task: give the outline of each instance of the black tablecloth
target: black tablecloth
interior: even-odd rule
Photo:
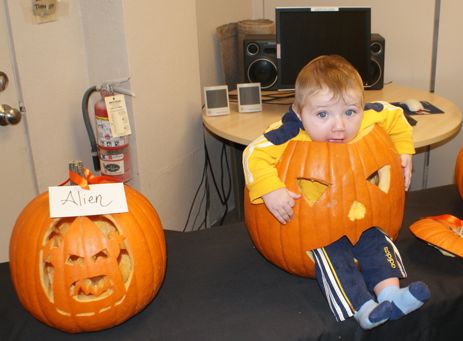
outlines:
[[[384,325],[370,331],[363,331],[353,319],[337,324],[315,281],[288,274],[266,261],[254,248],[243,224],[238,224],[190,233],[166,231],[168,258],[166,278],[156,298],[140,313],[121,325],[100,332],[77,334],[67,334],[51,328],[36,320],[22,308],[16,296],[9,277],[8,263],[0,264],[0,340],[206,340],[412,340],[463,340],[463,260],[444,256],[435,249],[420,241],[410,234],[407,226],[423,216],[449,213],[463,218],[463,202],[452,185],[407,194],[404,222],[397,243],[402,255],[409,277],[401,282],[405,284],[415,280],[425,280],[431,289],[432,297],[421,309],[397,321],[390,321]]]

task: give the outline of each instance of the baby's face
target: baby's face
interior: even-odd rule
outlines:
[[[303,108],[299,109],[294,108],[295,112],[301,120],[304,128],[313,141],[344,143],[351,141],[358,133],[362,119],[363,113],[363,106],[362,95],[354,91],[346,93],[338,99],[334,98],[331,90],[324,88],[314,94],[306,97]]]

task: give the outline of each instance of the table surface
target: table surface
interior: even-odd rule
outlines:
[[[428,102],[442,110],[443,114],[412,115],[417,122],[413,130],[413,135],[415,148],[425,147],[443,141],[457,133],[462,121],[462,112],[453,102],[434,93],[393,84],[387,84],[380,90],[371,90],[365,91],[365,101],[369,102],[377,100],[392,102],[401,102],[407,99],[412,98]],[[230,115],[208,116],[203,113],[202,117],[204,125],[210,132],[229,141],[244,145],[248,144],[264,132],[271,123],[278,121],[287,110],[293,98],[285,98],[279,101],[283,104],[263,103],[263,111],[252,113],[238,113],[237,103],[230,103]],[[286,94],[280,93],[281,98]],[[265,92],[262,99],[265,100]]]
[[[414,222],[424,216],[448,213],[463,218],[463,204],[455,186],[445,186],[407,193],[403,225],[396,243],[409,277],[400,281],[403,287],[412,281],[421,280],[427,283],[431,291],[431,299],[419,310],[397,321],[391,321],[371,331],[363,331],[352,318],[337,324],[316,281],[291,275],[268,262],[254,247],[244,225],[239,224],[186,233],[175,231],[165,231],[168,254],[166,277],[162,286],[154,300],[142,311],[121,325],[98,332],[71,335],[51,328],[32,317],[21,305],[15,293],[10,277],[8,263],[0,263],[0,340],[28,341],[33,340],[74,341],[126,341],[141,340],[174,341],[180,340],[259,341],[303,340],[308,341],[418,341],[462,340],[463,330],[463,259],[443,256],[439,251],[414,237],[407,228]]]

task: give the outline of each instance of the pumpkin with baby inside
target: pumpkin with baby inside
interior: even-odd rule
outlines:
[[[366,229],[376,226],[395,240],[401,227],[404,208],[404,179],[399,157],[387,135],[381,128],[375,126],[369,130],[365,130],[363,135],[350,143],[344,144],[324,142],[290,141],[277,166],[279,176],[290,191],[302,194],[293,208],[294,216],[289,223],[282,225],[272,215],[264,204],[254,204],[250,202],[248,192],[245,193],[245,222],[254,245],[269,261],[291,273],[306,277],[315,277],[314,263],[308,251],[325,246],[345,235],[354,245]]]

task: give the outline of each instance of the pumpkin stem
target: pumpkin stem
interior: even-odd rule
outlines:
[[[69,163],[69,171],[72,172],[73,172],[83,177],[85,177],[84,171],[83,162],[79,160],[74,160]],[[78,185],[71,180],[70,183],[70,185]]]

